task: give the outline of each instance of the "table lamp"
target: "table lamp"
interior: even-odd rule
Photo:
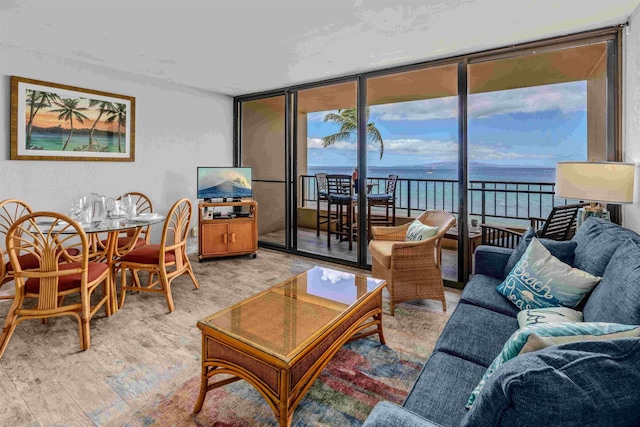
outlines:
[[[557,197],[579,200],[590,202],[590,206],[585,208],[586,212],[601,213],[603,209],[599,202],[603,202],[615,204],[633,203],[634,187],[634,173],[635,165],[631,163],[603,162],[558,162],[556,168],[556,181],[555,192]]]

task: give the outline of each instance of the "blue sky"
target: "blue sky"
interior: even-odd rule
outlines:
[[[574,82],[469,95],[469,161],[503,165],[529,165],[552,167],[559,161],[587,159],[586,82]],[[422,165],[430,163],[456,161],[458,157],[457,126],[457,97],[434,99],[372,106],[370,119],[382,133],[385,149],[383,159],[379,160],[379,147],[370,144],[368,148],[368,165],[373,167]],[[349,142],[338,143],[328,148],[322,148],[321,138],[337,132],[340,126],[322,121],[327,111],[308,114],[308,165],[313,166],[354,166],[356,162],[355,134]]]

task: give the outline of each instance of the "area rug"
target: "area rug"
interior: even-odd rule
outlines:
[[[381,345],[376,335],[347,344],[336,354],[303,398],[293,414],[292,426],[360,426],[377,402],[384,400],[402,404],[430,353],[448,316],[419,307],[402,304],[396,307],[396,317],[384,316],[384,331],[387,345]],[[208,392],[202,411],[196,415],[191,415],[199,392],[200,376],[194,376],[176,389],[121,419],[123,425],[134,426],[166,425],[175,426],[278,426],[275,416],[263,397],[248,383],[239,381]]]

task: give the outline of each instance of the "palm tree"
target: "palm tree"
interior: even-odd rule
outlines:
[[[99,101],[91,98],[89,105],[91,107],[98,105],[99,114],[92,126],[90,131],[89,140],[89,145],[96,143],[93,138],[94,131],[103,114],[115,108],[112,103],[104,101]]]
[[[357,108],[349,108],[347,109],[338,109],[338,113],[328,113],[324,118],[324,122],[332,122],[341,126],[339,132],[322,138],[324,148],[328,147],[336,142],[349,140],[351,135],[357,133]],[[380,159],[382,159],[384,151],[384,146],[382,137],[379,131],[375,126],[375,122],[367,123],[366,134],[368,139],[372,142],[379,143],[380,147]],[[370,113],[369,108],[366,108],[366,121],[369,122]]]
[[[62,151],[65,151],[74,131],[73,122],[74,116],[80,123],[84,123],[84,119],[89,119],[81,111],[87,110],[88,108],[78,106],[80,99],[65,98],[60,101],[54,101],[54,104],[60,107],[59,109],[50,110],[53,112],[59,113],[58,120],[70,121],[70,132],[68,137],[63,146]]]
[[[121,130],[122,126],[126,124],[126,105],[124,104],[114,103],[112,109],[107,111],[108,116],[104,123],[110,124],[117,120],[118,126],[118,152],[122,152],[121,145]]]
[[[26,101],[30,108],[29,120],[27,125],[26,146],[28,149],[31,145],[31,136],[33,123],[36,115],[42,107],[50,107],[52,102],[60,99],[58,95],[54,93],[31,90],[27,90],[27,97]]]

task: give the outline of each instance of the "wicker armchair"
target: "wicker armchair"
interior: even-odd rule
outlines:
[[[429,226],[437,226],[439,230],[436,236],[423,241],[405,241],[406,232],[410,224],[392,227],[372,227],[373,240],[369,244],[369,250],[372,256],[372,276],[387,280],[390,297],[390,313],[394,316],[394,305],[399,302],[416,299],[434,299],[442,302],[443,310],[446,311],[446,306],[441,267],[441,251],[442,239],[446,232],[456,224],[456,218],[450,213],[439,209],[425,212],[416,219]]]

